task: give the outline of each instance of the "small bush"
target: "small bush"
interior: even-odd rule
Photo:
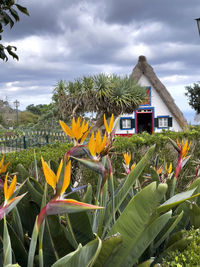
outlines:
[[[197,230],[192,229],[189,231],[185,230],[184,235],[185,233],[186,237],[191,238],[191,241],[187,247],[182,251],[176,250],[169,253],[167,255],[164,259],[162,265],[164,267],[169,267],[167,266],[174,267],[186,267],[199,266],[200,262],[200,229],[195,229]]]

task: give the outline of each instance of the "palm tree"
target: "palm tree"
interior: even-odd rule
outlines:
[[[146,88],[140,86],[134,81],[128,77],[122,77],[115,75],[110,75],[101,74],[97,75],[80,78],[74,82],[65,83],[63,88],[63,82],[54,90],[54,94],[58,97],[59,101],[58,101],[61,114],[63,119],[69,116],[78,116],[83,114],[86,112],[97,112],[97,120],[95,128],[100,128],[103,124],[103,113],[108,117],[113,113],[116,117],[123,113],[131,113],[143,102],[145,102],[147,96],[146,92]]]

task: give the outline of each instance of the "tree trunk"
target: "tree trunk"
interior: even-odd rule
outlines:
[[[95,124],[92,128],[92,129],[94,132],[100,130],[98,129],[102,130],[101,129],[104,124],[104,113],[100,113],[97,115],[97,119]]]

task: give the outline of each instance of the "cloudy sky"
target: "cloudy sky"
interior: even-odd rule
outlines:
[[[11,105],[16,98],[20,101],[20,109],[24,110],[27,105],[32,104],[50,103],[53,89],[59,80],[72,81],[78,77],[100,73],[113,73],[121,75],[129,75],[137,62],[139,55],[145,55],[159,78],[167,88],[186,117],[190,122],[195,112],[188,106],[184,87],[200,80],[200,39],[195,19],[200,17],[200,0],[194,0],[62,0],[19,0],[19,4],[26,6],[31,16],[21,15],[21,21],[10,30],[6,30],[3,35],[4,44],[16,45],[18,49],[19,61],[10,58],[8,62],[0,61],[0,99],[8,99]]]

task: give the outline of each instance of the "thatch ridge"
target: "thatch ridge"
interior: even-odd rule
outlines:
[[[187,122],[183,114],[175,103],[174,100],[166,88],[161,82],[156,75],[152,67],[148,64],[145,56],[139,56],[138,62],[136,66],[134,68],[132,72],[131,77],[137,82],[138,82],[141,76],[144,75],[147,77],[150,82],[162,99],[178,123],[181,127],[183,129],[187,128]]]

